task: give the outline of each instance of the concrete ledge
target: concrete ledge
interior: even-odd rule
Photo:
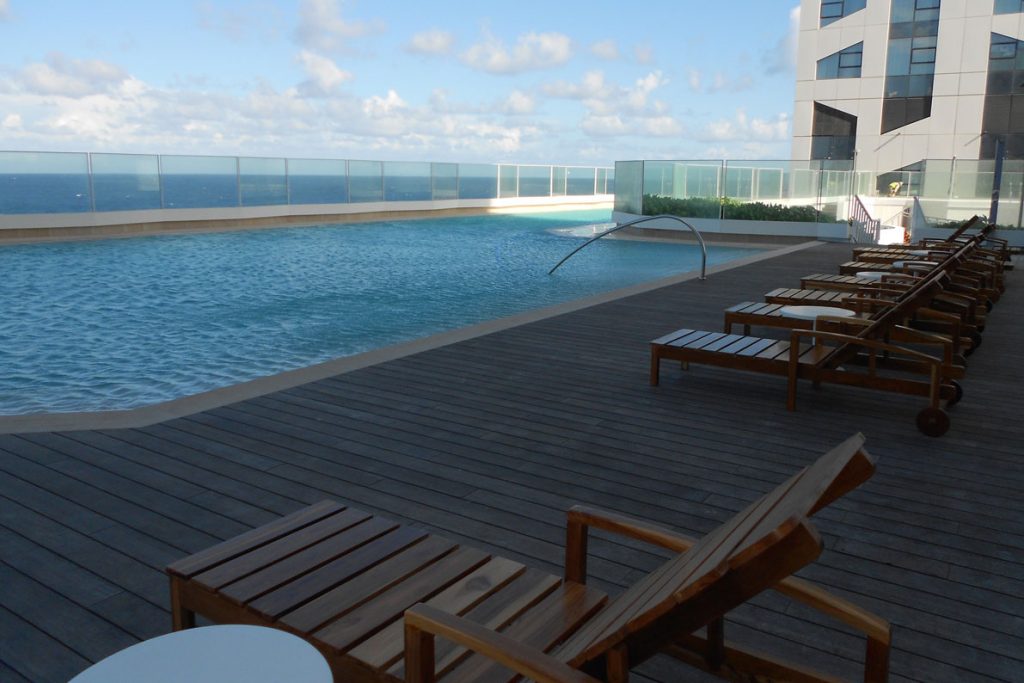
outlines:
[[[315,365],[136,409],[95,412],[58,413],[0,416],[0,434],[95,429],[139,428],[298,386],[366,367],[529,323],[682,282],[699,278],[699,270],[685,273],[557,305],[473,325],[347,357],[336,359]],[[709,276],[815,246],[821,242],[807,241],[711,267],[707,272]]]
[[[265,206],[200,209],[171,209],[86,213],[0,215],[0,243],[13,243],[123,237],[157,234],[174,234],[324,224],[367,222],[395,219],[402,220],[456,216],[591,209],[612,209],[611,195],[580,196],[470,200],[383,202],[344,204]]]

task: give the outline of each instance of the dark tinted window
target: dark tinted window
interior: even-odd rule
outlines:
[[[991,159],[995,157],[995,141],[1001,138],[1005,143],[1005,157],[1012,159],[1024,159],[1024,75],[1024,61],[1019,62],[1024,54],[1023,43],[1011,37],[993,33],[991,37],[987,86],[983,118],[983,133],[980,158]]]

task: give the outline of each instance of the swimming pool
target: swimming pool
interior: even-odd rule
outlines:
[[[699,249],[687,245],[604,239],[590,246],[549,277],[546,272],[590,231],[566,230],[611,220],[608,210],[379,222],[354,225],[288,228],[0,247],[0,415],[124,409],[165,401],[485,321],[699,268]],[[757,253],[757,249],[709,248],[709,265]]]

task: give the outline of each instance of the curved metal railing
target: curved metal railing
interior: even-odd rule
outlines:
[[[680,222],[692,231],[696,237],[702,250],[701,272],[700,279],[706,280],[706,268],[707,250],[701,234],[696,228],[678,216],[663,214],[654,216],[646,216],[619,224],[593,237],[572,251],[550,270],[548,274],[553,274],[561,265],[578,252],[590,244],[616,231],[645,222],[658,219],[670,219]]]

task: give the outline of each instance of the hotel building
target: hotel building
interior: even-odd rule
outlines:
[[[1003,149],[1005,159],[1024,159],[1024,0],[802,0],[793,131],[793,159],[847,161],[858,171],[874,173],[876,189],[880,191],[894,178],[927,177],[913,172],[944,159],[947,164],[970,162],[983,166]]]

